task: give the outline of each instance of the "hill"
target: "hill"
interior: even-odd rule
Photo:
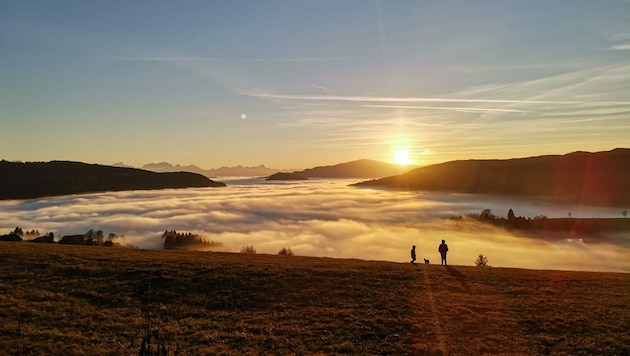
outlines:
[[[198,187],[223,187],[224,183],[212,181],[206,177],[197,174],[185,172],[169,173],[157,173],[139,169],[108,166],[65,161],[37,162],[10,162],[2,160],[0,164],[0,199],[25,199],[49,196],[108,191],[137,190]]]
[[[625,355],[630,345],[628,322],[630,318],[630,274],[572,272],[430,265],[290,256],[138,250],[4,242],[0,246],[3,262],[0,267],[0,349],[9,354],[137,354],[150,322],[153,346],[161,342],[170,354],[191,355],[297,354],[412,355],[471,355],[494,354],[527,355],[555,354],[586,355]]]
[[[272,175],[271,175],[265,179],[268,180],[308,180],[308,178],[302,175],[297,173],[292,173],[280,172]]]
[[[502,160],[477,160],[453,161],[419,168],[401,175],[358,183],[357,186],[381,186],[420,190],[442,191],[462,193],[489,194],[520,196],[540,196],[549,197],[557,202],[612,206],[625,205],[630,204],[630,190],[627,185],[630,180],[630,149],[618,149],[596,153],[576,152],[564,155],[554,155]]]
[[[252,167],[247,167],[240,165],[230,167],[224,166],[212,169],[203,169],[195,165],[188,165],[184,166],[177,164],[175,165],[165,162],[159,163],[152,163],[144,165],[142,168],[148,170],[156,172],[180,172],[182,171],[196,173],[209,177],[254,177],[267,176],[279,171],[275,169],[268,168],[263,165]]]
[[[389,176],[395,174],[400,174],[412,168],[399,165],[387,163],[366,159],[362,159],[349,162],[328,166],[321,166],[294,172],[307,177],[328,178],[372,178]]]

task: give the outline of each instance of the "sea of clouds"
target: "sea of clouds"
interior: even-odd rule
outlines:
[[[0,201],[0,233],[7,233],[18,225],[25,230],[38,229],[42,234],[51,231],[57,236],[82,233],[92,228],[125,236],[126,242],[140,248],[159,249],[163,242],[160,237],[165,230],[199,233],[223,244],[221,251],[238,252],[244,245],[253,245],[257,252],[274,254],[284,247],[290,247],[296,255],[336,257],[408,262],[411,245],[417,245],[418,259],[427,258],[433,263],[440,263],[438,245],[443,238],[449,246],[448,263],[456,265],[473,265],[478,254],[487,255],[491,266],[544,269],[630,272],[630,233],[583,238],[570,233],[533,235],[522,232],[513,232],[472,221],[448,219],[454,216],[480,212],[488,207],[496,216],[505,216],[511,207],[517,215],[529,217],[544,215],[550,217],[592,217],[620,217],[623,209],[573,206],[555,206],[538,200],[518,200],[487,196],[405,191],[351,187],[352,180],[313,180],[301,182],[267,182],[261,179],[227,180],[227,188],[204,188],[169,190],[114,192],[22,200]]]

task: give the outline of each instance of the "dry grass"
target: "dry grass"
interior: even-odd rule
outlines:
[[[286,355],[337,354],[385,355],[428,354],[478,355],[485,354],[590,354],[625,355],[630,347],[630,274],[541,271],[468,267],[447,267],[291,256],[136,250],[0,242],[0,354],[128,355],[137,353],[145,321],[142,311],[151,296],[152,328],[158,330],[173,354],[176,349],[180,355],[233,355],[266,354]]]

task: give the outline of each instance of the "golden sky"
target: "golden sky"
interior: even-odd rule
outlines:
[[[421,165],[468,158],[503,158],[566,153],[579,150],[598,151],[628,146],[630,102],[630,3],[626,1],[503,1],[497,2],[373,1],[177,1],[5,1],[0,8],[0,159],[31,161],[62,159],[108,164],[119,162],[137,166],[160,161],[209,167],[264,164],[274,168],[306,168],[364,158]]]

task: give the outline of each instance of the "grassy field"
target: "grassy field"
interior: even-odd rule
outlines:
[[[167,347],[170,355],[314,355],[349,354],[372,355],[481,355],[485,354],[534,355],[627,355],[630,348],[630,274],[546,271],[412,264],[287,256],[142,250],[0,242],[0,354],[51,355],[137,355],[149,321],[154,343],[159,341]]]

